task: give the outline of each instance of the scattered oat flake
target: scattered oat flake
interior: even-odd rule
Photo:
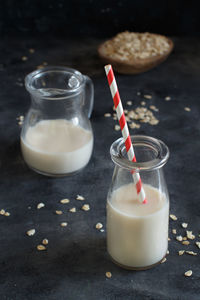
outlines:
[[[144,95],[143,97],[146,99],[152,99],[152,95]]]
[[[10,216],[10,213],[9,212],[5,212],[4,216]]]
[[[58,215],[60,215],[64,213],[60,210],[56,210],[55,213]]]
[[[90,208],[89,204],[84,204],[81,209],[85,211],[91,210],[90,209]]]
[[[146,105],[146,102],[145,101],[141,101],[141,105],[144,106]]]
[[[185,228],[187,228],[188,227],[188,223],[182,223],[182,227]]]
[[[195,239],[195,235],[192,234],[192,231],[186,231],[186,234],[188,239],[193,239],[191,240]]]
[[[43,65],[39,65],[38,64],[37,69],[41,69],[45,67]]]
[[[188,107],[185,107],[184,110],[190,112],[192,110]]]
[[[104,232],[104,229],[100,229],[100,232]]]
[[[31,229],[29,230],[25,233],[29,236],[33,236],[35,233],[35,229]]]
[[[132,101],[128,101],[125,103],[129,106],[133,105],[132,104]]]
[[[157,106],[152,105],[150,105],[150,109],[157,112],[159,111],[159,109],[155,107]]]
[[[20,121],[23,121],[24,120],[24,116],[22,115],[21,115],[16,118],[16,119]]]
[[[152,125],[157,125],[159,122],[159,120],[155,119],[153,119],[149,121],[149,124]]]
[[[37,245],[37,250],[40,251],[46,250],[46,247],[43,245]]]
[[[195,243],[200,250],[200,242],[198,241],[196,242]]]
[[[28,57],[26,56],[22,56],[21,60],[22,58],[22,61],[27,61],[28,59]]]
[[[171,99],[171,97],[170,96],[166,96],[165,99],[166,101],[170,101]]]
[[[166,260],[166,257],[162,259],[161,263],[162,263],[166,262],[167,258]]]
[[[175,215],[171,214],[170,213],[170,218],[175,221],[177,220],[177,217]]]
[[[67,199],[63,199],[59,201],[61,202],[59,203],[66,204],[70,202],[70,200],[66,198]]]
[[[5,215],[5,210],[3,209],[0,210],[0,215]]]
[[[19,119],[20,121],[24,121],[24,116],[22,115],[18,117],[20,118]]]
[[[177,230],[176,229],[172,229],[172,233],[175,234],[177,233]]]
[[[74,213],[76,212],[76,208],[74,207],[68,210],[71,212]]]
[[[186,250],[179,250],[178,252],[179,256],[183,255],[185,251]]]
[[[192,274],[193,273],[192,270],[189,270],[184,273],[184,274],[186,277],[190,277]]]
[[[141,125],[134,122],[131,122],[129,125],[130,128],[133,129],[137,128],[137,129],[141,127]]]
[[[107,278],[111,278],[112,277],[112,273],[110,272],[106,272],[106,276]]]
[[[183,243],[181,244],[185,245],[189,245],[191,243],[189,241],[185,240],[181,242]]]
[[[172,241],[171,240],[168,236],[168,241]]]
[[[35,51],[35,49],[31,48],[29,49],[29,53],[33,54]]]
[[[183,239],[181,235],[180,236],[176,236],[176,240],[181,242]]]
[[[77,195],[76,200],[81,200],[82,201],[86,199],[82,196],[80,195]]]
[[[103,224],[99,223],[96,224],[96,229],[101,229],[103,226]]]
[[[167,256],[169,254],[169,250],[167,250]]]
[[[23,83],[21,82],[16,82],[16,85],[22,87],[23,87]]]
[[[187,254],[195,256],[197,255],[197,253],[192,251],[186,251]]]
[[[37,209],[42,209],[40,208],[45,207],[45,204],[44,203],[40,203],[37,205]]]
[[[46,239],[43,239],[42,243],[43,245],[47,245],[48,243],[48,239],[44,238]]]
[[[65,227],[69,224],[67,222],[63,222],[59,225],[61,225],[61,227]]]
[[[111,117],[111,114],[110,113],[106,113],[105,112],[104,117]]]
[[[183,237],[183,241],[186,241],[187,239],[187,237]]]
[[[120,130],[120,126],[119,125],[115,125],[114,129],[116,130],[114,131],[119,131]]]
[[[128,110],[126,109],[124,109],[124,114],[128,114]]]

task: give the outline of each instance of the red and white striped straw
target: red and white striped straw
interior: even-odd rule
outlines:
[[[104,67],[106,73],[113,100],[117,115],[118,119],[125,145],[129,160],[135,162],[136,162],[136,159],[133,147],[130,136],[129,131],[124,113],[123,108],[118,89],[116,81],[114,75],[113,70],[111,65],[107,65]],[[142,186],[142,182],[139,173],[133,173],[133,177],[139,199],[140,203],[145,203],[147,202],[144,190]]]

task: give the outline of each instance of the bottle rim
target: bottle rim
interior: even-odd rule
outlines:
[[[137,172],[146,171],[150,171],[158,169],[164,166],[168,160],[170,154],[169,149],[166,144],[162,141],[153,137],[142,135],[131,135],[131,139],[134,150],[138,146],[142,146],[148,149],[153,151],[155,157],[146,161],[142,162],[138,161],[139,162],[133,162],[129,160],[126,156],[127,154],[124,141],[122,137],[113,142],[110,148],[110,152],[112,161],[117,165],[122,168],[132,171]]]

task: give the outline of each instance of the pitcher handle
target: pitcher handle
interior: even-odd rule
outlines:
[[[88,76],[84,75],[86,86],[85,94],[85,98],[84,105],[86,114],[90,119],[92,111],[93,110],[94,98],[94,88],[92,80]]]

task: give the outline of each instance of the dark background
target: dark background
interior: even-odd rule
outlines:
[[[126,30],[143,32],[148,31],[172,36],[199,36],[200,32],[200,27],[199,8],[198,1],[186,1],[176,0],[172,1],[146,0],[120,0],[116,1],[112,0],[75,0],[67,1],[61,0],[57,1],[53,0],[22,0],[18,1],[14,0],[5,0],[0,2],[0,34],[5,36],[9,34],[29,35],[34,36],[48,34],[67,37],[71,36],[78,37],[101,37],[112,36],[118,32]]]
[[[192,230],[200,242],[200,186],[199,182],[200,174],[200,83],[200,17],[198,1],[139,1],[77,0],[71,1],[39,0],[0,0],[0,208],[10,212],[10,217],[0,216],[0,300],[200,300],[200,251],[192,240],[189,247],[184,249],[199,252],[196,257],[185,254],[179,257],[177,252],[184,248],[171,232],[173,228],[177,229],[177,235],[186,233],[181,226],[182,221],[188,223],[188,230]],[[151,270],[138,272],[123,270],[111,262],[106,250],[106,196],[111,180],[114,166],[110,158],[109,149],[112,142],[122,134],[114,129],[116,122],[111,118],[104,118],[104,113],[111,112],[113,104],[102,63],[97,55],[97,46],[105,39],[123,30],[156,32],[172,37],[175,47],[172,53],[164,63],[148,72],[134,76],[115,74],[125,109],[127,100],[132,100],[134,110],[144,100],[143,95],[151,93],[152,99],[146,100],[147,106],[154,105],[160,109],[156,114],[160,122],[156,127],[144,123],[138,130],[130,130],[131,134],[145,134],[161,139],[170,147],[170,159],[164,169],[170,196],[170,212],[179,217],[176,222],[170,220],[169,241],[169,254],[166,262]],[[45,63],[49,65],[61,65],[75,68],[90,76],[94,84],[94,108],[91,119],[95,139],[93,155],[89,164],[84,170],[75,176],[64,178],[49,178],[35,173],[26,166],[21,154],[19,142],[20,128],[16,119],[19,115],[25,115],[30,104],[30,97],[24,88],[24,76]],[[80,208],[82,204],[74,200],[78,193],[84,196],[92,209],[84,213]],[[44,237],[49,239],[48,249],[44,252],[37,252],[36,247]],[[63,208],[59,201],[66,197],[71,199],[70,206]],[[104,226],[105,232],[100,232],[95,229],[96,222],[101,222]],[[32,228],[36,228],[36,234],[32,237],[26,236],[26,231]],[[67,210],[73,206],[77,206],[77,214],[71,214]],[[189,279],[184,276],[185,271],[192,269],[193,274]],[[45,203],[45,207],[38,211],[36,207],[39,202]],[[68,228],[60,228],[61,221],[68,221]],[[64,210],[63,215],[58,216],[54,213],[56,209]],[[113,272],[111,280],[104,276],[107,271]],[[170,102],[164,100],[166,96],[172,97]],[[30,47],[36,50],[32,55],[29,51]],[[190,106],[190,112],[183,109]],[[23,60],[24,55],[28,60]]]

